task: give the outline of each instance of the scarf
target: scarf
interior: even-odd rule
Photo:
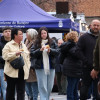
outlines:
[[[49,61],[49,57],[46,49],[44,49],[42,54],[43,56],[43,61],[44,71],[46,75],[49,75],[50,73]],[[48,41],[48,39],[46,40],[42,40],[41,46],[45,46],[45,45]]]

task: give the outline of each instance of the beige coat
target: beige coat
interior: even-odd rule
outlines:
[[[18,74],[19,70],[18,69],[14,69],[10,64],[9,61],[10,61],[18,57],[17,55],[16,57],[16,52],[20,50],[18,43],[17,43],[13,40],[9,42],[8,42],[3,49],[2,54],[4,61],[5,59],[4,73],[10,77],[14,78],[18,78]],[[29,53],[29,51],[28,51],[26,46],[24,46],[26,45],[22,43],[22,47],[24,50],[24,52],[20,55],[23,56],[25,65],[23,66],[24,74],[24,79],[28,79],[30,66]]]

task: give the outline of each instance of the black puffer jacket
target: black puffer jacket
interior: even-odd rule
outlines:
[[[67,76],[74,77],[81,77],[82,73],[82,62],[79,54],[79,50],[76,45],[76,43],[72,41],[69,41],[65,43],[61,46],[61,54],[60,59],[61,57],[61,63],[63,63],[63,74]]]
[[[0,69],[4,69],[4,66],[5,62],[2,57],[2,49],[3,49],[5,45],[8,41],[7,42],[4,38],[4,36],[1,37],[0,46]]]
[[[42,57],[42,51],[40,51],[40,48],[37,48],[38,46],[37,44],[32,46],[31,50],[30,51],[31,60],[33,61],[34,65],[33,65],[35,69],[42,69],[43,67],[42,65],[43,65],[43,57]],[[57,47],[57,44],[54,41],[52,41],[51,45],[50,45],[50,53],[49,53],[49,58],[51,59],[49,61],[50,61],[50,65],[53,70],[55,67],[56,66],[56,57],[58,53],[58,47]],[[33,59],[33,60],[32,59]]]

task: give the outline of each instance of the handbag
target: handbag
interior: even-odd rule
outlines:
[[[14,69],[19,69],[23,68],[24,64],[24,60],[22,56],[19,57],[11,61],[10,64]]]

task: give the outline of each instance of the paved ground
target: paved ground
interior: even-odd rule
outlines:
[[[66,95],[59,95],[56,93],[51,93],[50,100],[66,100]],[[25,100],[28,100],[27,95],[25,95]],[[38,100],[40,100],[40,96],[38,96]],[[93,100],[91,99],[86,99],[89,100]],[[1,98],[0,100],[2,100]]]
[[[59,95],[56,93],[51,93],[50,100],[66,100],[66,95]],[[26,94],[25,100],[29,100],[27,98],[27,96]],[[38,96],[38,100],[40,100],[40,96]]]
[[[50,100],[66,100],[66,95],[59,95],[56,93],[51,93]],[[25,99],[25,100],[29,100],[27,98],[27,95]],[[40,100],[40,96],[38,96],[38,100]],[[86,99],[88,100],[92,100],[92,98],[90,99]]]

